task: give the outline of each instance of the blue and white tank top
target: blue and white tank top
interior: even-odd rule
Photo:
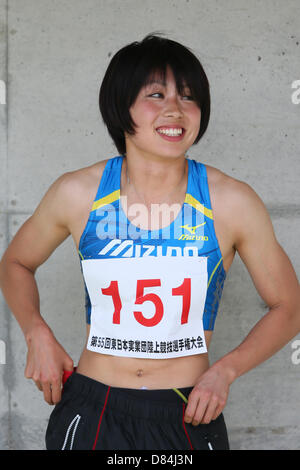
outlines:
[[[207,352],[204,330],[213,330],[222,293],[226,273],[223,266],[222,256],[215,231],[205,164],[188,158],[188,179],[186,195],[182,208],[171,224],[158,230],[144,230],[130,222],[123,209],[125,203],[120,196],[121,173],[124,156],[116,156],[107,161],[87,223],[80,239],[78,251],[85,285],[86,305],[86,322],[91,325],[87,348],[96,352],[118,356],[152,358],[171,358]]]

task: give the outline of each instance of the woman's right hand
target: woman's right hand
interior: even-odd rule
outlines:
[[[57,404],[61,399],[62,383],[63,371],[73,371],[74,364],[71,358],[57,341],[49,327],[43,324],[35,326],[26,339],[28,347],[27,360],[25,371],[25,377],[34,381],[40,391],[43,391],[45,400],[48,404],[53,405]]]

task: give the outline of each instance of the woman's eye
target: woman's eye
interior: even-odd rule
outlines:
[[[182,96],[183,99],[187,99],[188,101],[192,101],[193,99],[194,98],[190,95],[186,95]],[[154,93],[148,96],[152,97],[159,96],[159,97],[163,97],[163,94],[158,92]]]

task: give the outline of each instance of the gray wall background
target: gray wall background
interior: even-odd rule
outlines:
[[[102,123],[97,103],[99,87],[111,55],[126,44],[141,39],[150,32],[159,31],[191,48],[201,60],[211,83],[212,113],[207,133],[197,146],[189,150],[190,157],[211,165],[251,185],[264,201],[270,213],[278,239],[290,258],[299,277],[300,269],[299,239],[300,229],[299,182],[300,106],[292,102],[292,82],[300,78],[300,0],[210,0],[84,0],[0,0],[0,78],[7,86],[6,104],[0,104],[0,256],[21,225],[30,216],[53,181],[61,174],[118,154]],[[299,365],[293,364],[291,359],[292,341],[269,360],[240,378],[232,385],[228,403],[224,411],[232,449],[300,449]],[[24,378],[27,349],[21,330],[2,297],[0,297],[0,339],[6,343],[6,364],[0,364],[0,449],[43,449],[46,425],[51,409],[33,382]],[[40,293],[42,314],[76,363],[83,347],[85,332],[84,294],[78,256],[70,236],[38,270],[36,276]],[[255,290],[246,268],[237,256],[228,275],[211,348],[211,363],[238,345],[267,309]]]

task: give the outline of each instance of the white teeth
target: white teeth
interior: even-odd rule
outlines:
[[[158,132],[162,134],[165,134],[171,136],[177,136],[182,134],[183,130],[182,128],[180,129],[176,128],[174,129],[157,129]]]

